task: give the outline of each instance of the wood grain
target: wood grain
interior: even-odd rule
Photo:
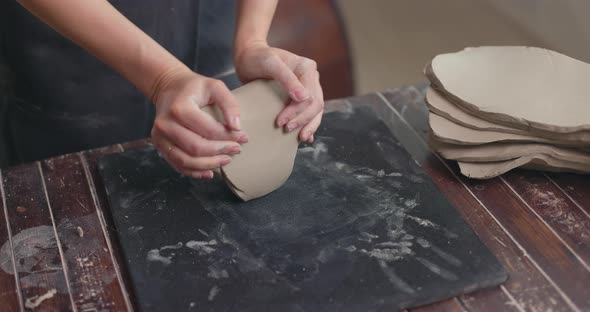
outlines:
[[[522,201],[502,180],[498,178],[482,181],[475,181],[465,178],[461,178],[462,182],[474,193],[512,237],[519,242],[525,251],[527,256],[539,265],[554,284],[567,294],[572,304],[579,307],[590,306],[590,299],[584,285],[590,285],[590,273],[583,264],[571,250],[566,247],[563,243]]]
[[[69,154],[64,156],[50,159],[42,162],[42,170],[50,205],[57,228],[57,232],[66,255],[68,278],[76,310],[124,310],[126,306],[122,288],[118,281],[115,267],[110,255],[105,235],[101,227],[90,189],[81,160],[78,154]]]
[[[3,182],[2,173],[0,170],[0,243],[2,243],[0,262],[2,269],[0,269],[0,311],[18,311],[19,309],[23,310],[22,301],[20,297],[20,289],[17,288],[17,283],[14,273],[14,255],[12,250],[12,246],[9,235],[10,233],[9,225],[6,218],[7,214],[4,203],[5,200],[3,188]]]
[[[7,209],[16,261],[24,267],[29,269],[17,274],[25,306],[34,304],[39,297],[45,295],[51,297],[40,302],[38,306],[39,309],[59,311],[72,311],[72,300],[64,270],[64,261],[59,241],[55,234],[55,228],[44,190],[43,183],[37,163],[10,168],[4,171],[3,178]],[[27,246],[36,246],[32,248]]]
[[[567,173],[547,173],[548,178],[566,194],[586,215],[590,216],[590,183],[588,175],[583,175]]]
[[[461,295],[459,298],[465,308],[470,311],[515,311],[534,310],[538,308],[536,302],[531,302],[527,304],[519,302],[506,290],[504,286],[502,286],[492,289],[482,290],[472,294]]]
[[[136,309],[134,295],[131,291],[130,282],[125,263],[123,260],[120,247],[118,241],[104,187],[102,180],[98,172],[97,161],[100,157],[123,151],[123,147],[119,144],[112,146],[96,149],[82,153],[81,157],[83,166],[90,185],[93,197],[94,205],[98,213],[100,225],[104,234],[110,239],[107,242],[111,258],[113,262],[118,281],[122,288],[127,310],[131,311]]]
[[[422,90],[410,87],[384,93],[385,98],[405,121],[413,127],[414,140],[409,142],[406,146],[409,150],[414,151],[414,156],[422,159],[421,164],[453,204],[484,243],[494,253],[510,274],[509,280],[505,283],[506,293],[506,302],[511,302],[510,297],[513,297],[518,304],[529,309],[567,311],[571,309],[569,297],[559,288],[552,285],[546,274],[538,263],[528,258],[528,254],[519,241],[514,238],[489,210],[488,204],[494,205],[494,202],[482,202],[464,182],[459,176],[456,166],[450,162],[443,162],[430,151],[426,143],[428,133],[427,114],[427,109],[424,103]],[[463,297],[462,300],[467,301],[473,300],[486,302],[492,304],[497,301],[483,295],[476,293],[473,298]],[[504,194],[497,198],[505,198]]]
[[[522,170],[515,170],[503,175],[502,179],[521,199],[560,239],[566,246],[583,264],[590,271],[590,217],[583,212],[568,196],[541,172]]]
[[[124,150],[134,149],[143,148],[150,146],[153,146],[150,139],[141,139],[143,140],[139,140],[128,142],[121,144],[121,148]]]

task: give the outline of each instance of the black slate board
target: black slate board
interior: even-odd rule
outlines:
[[[386,124],[377,117],[381,108],[361,105],[326,114],[313,146],[303,146],[299,150],[292,176],[283,187],[267,196],[247,203],[240,202],[220,180],[198,181],[180,176],[170,169],[152,148],[130,151],[105,157],[99,161],[99,168],[105,183],[118,235],[139,308],[145,311],[377,311],[421,305],[501,283],[508,275],[419,166],[404,149]]]

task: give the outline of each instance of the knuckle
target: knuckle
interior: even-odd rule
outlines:
[[[323,112],[323,111],[325,107],[325,103],[323,99],[318,99],[317,101],[319,110],[321,111],[319,112]]]
[[[271,55],[266,57],[265,57],[261,60],[261,64],[262,68],[268,71],[270,71],[276,68],[276,66],[278,58],[276,55]]]
[[[170,109],[170,114],[175,118],[181,118],[184,114],[184,109],[183,105],[179,104],[174,104]]]
[[[214,89],[218,89],[216,90],[222,89],[225,85],[221,80],[213,79],[212,78],[209,82],[209,86]]]
[[[317,69],[317,62],[313,60],[308,58],[304,58],[303,65],[305,69],[312,71],[310,70],[316,71]]]
[[[161,119],[156,119],[154,122],[154,124],[152,130],[152,136],[156,135],[159,132],[163,133],[165,129],[165,121],[164,121]]]
[[[317,80],[321,79],[320,78],[320,74],[318,70],[314,70],[312,74],[314,79]]]
[[[199,134],[203,137],[207,139],[213,139],[215,136],[215,131],[209,127],[206,127],[202,129]]]
[[[194,143],[189,145],[188,150],[191,155],[196,156],[200,154],[202,150],[201,146],[198,144]]]

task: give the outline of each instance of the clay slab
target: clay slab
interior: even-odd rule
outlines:
[[[249,83],[233,91],[240,105],[240,116],[242,129],[249,137],[249,142],[243,145],[241,153],[233,156],[233,160],[220,170],[229,187],[237,196],[246,201],[263,196],[279,188],[288,178],[292,171],[298,145],[298,130],[286,134],[282,128],[276,127],[275,119],[288,102],[288,94],[274,81],[258,80]],[[211,105],[206,111],[220,121],[218,112],[214,113],[210,110]]]
[[[590,77],[590,65],[556,52],[540,48],[516,46],[488,47],[469,48],[456,53],[442,54],[435,57],[431,64],[434,83],[464,109],[479,117],[493,122],[526,130],[535,129],[559,133],[568,133],[590,129],[590,88],[588,88],[588,77]]]
[[[511,160],[498,162],[480,163],[458,162],[462,174],[470,178],[483,179],[488,179],[498,176],[515,168],[520,167],[531,169],[547,171],[583,173],[590,173],[590,164],[585,165],[557,159],[547,155],[538,154],[536,155],[530,155]]]
[[[584,152],[579,150],[560,147],[545,144],[527,143],[493,143],[474,146],[467,146],[444,143],[435,141],[431,139],[430,144],[443,158],[448,159],[466,162],[493,162],[510,160],[525,156],[539,154],[547,155],[557,159],[580,164],[590,164],[590,153]]]
[[[570,133],[555,133],[544,131],[529,132],[521,129],[515,128],[493,123],[470,114],[462,109],[452,102],[440,92],[431,87],[427,89],[425,100],[430,110],[438,115],[463,126],[477,130],[492,131],[515,134],[535,136],[551,139],[565,141],[578,142],[585,145],[590,145],[590,131],[582,131]]]
[[[431,133],[437,141],[454,144],[463,145],[475,145],[499,142],[531,142],[551,144],[567,146],[577,146],[578,144],[570,142],[565,142],[524,135],[506,133],[491,131],[485,131],[477,130],[462,126],[429,111],[429,122]]]

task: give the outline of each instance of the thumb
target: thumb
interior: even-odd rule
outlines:
[[[241,130],[239,104],[234,96],[224,83],[218,80],[212,80],[210,87],[210,95],[211,97],[210,102],[213,102],[221,111],[223,115],[226,125],[233,130],[237,131]]]

